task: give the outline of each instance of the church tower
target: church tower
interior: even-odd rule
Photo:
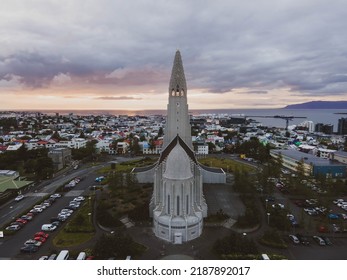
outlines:
[[[178,244],[192,240],[200,236],[203,228],[203,217],[207,217],[207,207],[202,190],[203,177],[201,168],[197,161],[193,150],[191,136],[191,129],[189,119],[187,97],[187,88],[181,56],[178,50],[175,55],[171,76],[169,88],[169,100],[167,108],[167,120],[164,139],[164,147],[159,159],[154,169],[154,188],[149,210],[152,218],[153,216],[154,232],[157,237],[172,243]]]
[[[169,102],[167,106],[167,116],[165,133],[164,138],[164,148],[178,135],[189,147],[189,148],[193,149],[192,145],[191,132],[190,120],[188,111],[187,92],[187,88],[183,65],[180,52],[177,49],[175,56],[170,80],[169,89]]]

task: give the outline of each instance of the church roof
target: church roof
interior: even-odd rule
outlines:
[[[177,50],[175,56],[172,70],[171,75],[169,89],[169,93],[173,90],[175,90],[179,92],[183,89],[185,93],[187,91],[187,87],[186,82],[183,65],[181,55],[179,51],[180,50]]]
[[[171,151],[167,158],[166,162],[165,171],[163,175],[163,177],[170,179],[178,180],[182,180],[190,178],[193,176],[191,169],[191,162],[189,157],[181,145],[177,142],[175,146]]]
[[[198,164],[198,163],[195,157],[194,153],[185,142],[181,139],[179,135],[178,134],[162,152],[159,159],[158,164],[160,164],[165,160],[176,145],[178,142],[183,149],[191,160],[196,164]]]

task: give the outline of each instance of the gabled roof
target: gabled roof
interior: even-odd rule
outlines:
[[[158,164],[161,164],[167,157],[176,145],[178,143],[184,150],[192,161],[196,164],[198,164],[198,163],[195,157],[194,153],[182,139],[181,139],[178,134],[162,152],[159,159]]]

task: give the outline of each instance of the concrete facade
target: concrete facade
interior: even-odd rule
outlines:
[[[49,151],[48,156],[49,157],[52,159],[53,163],[54,170],[57,171],[61,169],[65,166],[70,163],[72,157],[71,156],[71,150],[68,148],[56,148]]]

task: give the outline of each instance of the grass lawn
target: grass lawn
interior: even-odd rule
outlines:
[[[221,158],[213,157],[206,157],[208,158],[204,158],[197,160],[202,164],[211,167],[215,167],[222,168],[226,171],[230,171],[234,172],[235,170],[239,170],[239,171],[243,170],[248,172],[255,171],[255,168],[247,164],[244,164],[238,161],[237,161],[230,159]]]
[[[59,247],[67,247],[74,246],[85,243],[86,242],[93,238],[95,233],[72,233],[66,232],[63,230],[61,230],[58,235],[54,238],[53,242],[54,246]]]
[[[158,159],[158,157],[144,157],[146,158],[131,161],[125,162],[120,163],[116,164],[116,171],[125,173],[130,172],[133,168],[138,167],[142,167],[151,165],[155,163]],[[106,174],[111,171],[111,166],[108,166],[103,168],[98,171],[99,174]]]
[[[75,212],[72,217],[68,219],[68,221],[63,224],[58,234],[53,240],[53,245],[57,247],[61,247],[74,246],[84,243],[94,237],[95,233],[94,227],[92,222],[90,213],[92,213],[93,197],[90,202],[87,197],[86,200],[82,206],[77,210]]]

